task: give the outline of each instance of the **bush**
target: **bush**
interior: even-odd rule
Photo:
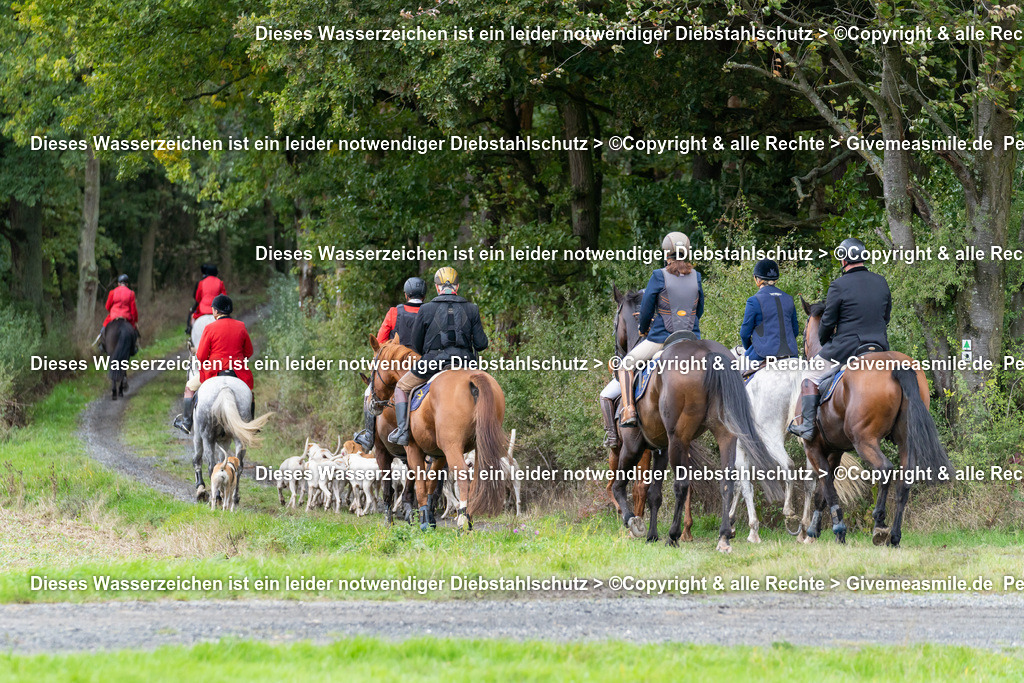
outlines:
[[[38,377],[31,371],[30,356],[37,354],[42,343],[41,328],[35,315],[20,310],[10,305],[0,304],[0,436],[4,436],[11,427],[22,420],[23,395],[35,385]]]

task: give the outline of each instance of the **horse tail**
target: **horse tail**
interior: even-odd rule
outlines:
[[[506,490],[501,463],[509,449],[509,440],[502,427],[503,408],[498,406],[498,395],[501,391],[494,379],[486,372],[473,372],[469,379],[469,388],[475,403],[475,417],[476,455],[473,480],[470,487],[469,514],[497,515],[503,509]]]
[[[733,369],[730,359],[718,352],[712,352],[706,355],[703,386],[708,403],[708,414],[710,418],[718,420],[729,432],[736,436],[755,470],[770,471],[776,469],[778,465],[764,444],[756,428],[747,392],[739,373]],[[777,477],[759,477],[759,483],[770,501],[781,501],[784,490]]]
[[[913,467],[931,468],[932,474],[930,481],[936,482],[940,468],[946,467],[947,476],[952,470],[951,463],[939,437],[938,431],[933,419],[921,397],[916,372],[908,369],[896,369],[891,372],[893,378],[900,386],[903,396],[898,420],[904,419],[908,454],[908,463]]]
[[[115,367],[110,370],[110,379],[116,383],[122,380],[126,377],[125,363],[130,357],[134,342],[134,330],[131,325],[126,321],[120,319],[111,324],[116,325],[117,339],[111,355],[111,360],[117,361],[114,365]]]
[[[234,392],[228,387],[224,387],[220,391],[214,401],[211,411],[212,415],[217,418],[227,434],[235,438],[246,449],[259,443],[258,433],[266,424],[273,413],[267,413],[248,422],[243,419],[238,410]]]
[[[859,475],[863,469],[855,457],[849,452],[844,452],[841,457],[840,465],[848,475],[834,480],[834,486],[841,504],[845,507],[853,506],[859,500],[869,495],[871,488],[871,484],[869,480]]]

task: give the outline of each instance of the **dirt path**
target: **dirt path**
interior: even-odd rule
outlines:
[[[766,645],[782,641],[797,645],[824,646],[934,643],[995,649],[1024,646],[1024,598],[980,595],[942,596],[905,595],[837,597],[754,595],[710,598],[685,597],[459,601],[440,603],[432,601],[350,601],[346,602],[242,601],[0,605],[0,646],[17,653],[80,652],[102,649],[147,649],[174,644],[189,645],[231,637],[278,643],[305,640],[321,644],[344,636],[371,635],[396,640],[424,636],[564,641],[618,639],[633,642],[689,642],[725,645]]]
[[[105,466],[161,492],[183,501],[193,501],[193,494],[191,482],[175,476],[159,467],[153,458],[141,458],[133,454],[121,440],[121,429],[128,402],[161,373],[153,370],[129,374],[129,390],[122,399],[115,401],[110,399],[107,391],[89,404],[82,414],[79,435],[86,447],[87,455]],[[183,350],[167,357],[176,359],[184,357],[186,352]]]

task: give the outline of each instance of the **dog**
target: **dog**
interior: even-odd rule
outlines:
[[[279,502],[283,506],[287,505],[282,493],[285,488],[289,489],[290,495],[287,506],[294,509],[302,502],[303,496],[307,494],[307,482],[304,473],[309,469],[304,455],[289,457],[281,463],[279,471],[290,473],[276,482],[279,496]]]
[[[211,490],[210,499],[211,509],[215,509],[219,496],[222,502],[222,509],[234,511],[236,507],[235,496],[241,471],[241,464],[238,458],[234,456],[228,456],[218,444],[221,453],[226,457],[215,465],[211,477]]]

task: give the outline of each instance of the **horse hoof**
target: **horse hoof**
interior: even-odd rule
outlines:
[[[872,541],[875,546],[882,546],[888,543],[890,536],[890,528],[882,528],[876,527],[873,531]]]
[[[208,493],[204,485],[201,485],[196,488],[195,497],[197,502],[205,502],[208,498]]]
[[[638,516],[633,516],[627,524],[631,535],[635,538],[640,538],[646,536],[646,526],[643,521],[643,519]]]
[[[654,535],[656,536],[649,536],[646,538],[646,542],[651,544],[656,543],[660,540],[660,536]]]
[[[748,535],[748,542],[754,544],[760,544],[762,541],[760,537],[758,532],[752,529]]]
[[[841,544],[845,544],[846,540],[846,536],[847,528],[845,523],[840,523],[832,526],[832,530],[835,537],[837,541]]]
[[[666,542],[666,546],[678,548],[679,546],[679,541],[678,539],[674,539],[670,537]]]
[[[800,537],[804,530],[802,520],[796,517],[787,517],[785,521],[785,527],[787,532],[792,536]],[[792,523],[796,523],[796,529],[794,532],[791,528]]]
[[[426,522],[422,522],[421,521],[420,526],[421,531],[425,532],[429,530],[430,528],[429,524]]]
[[[716,550],[723,553],[731,553],[732,549],[727,539],[723,537],[720,537]]]
[[[802,541],[805,544],[812,544],[816,542],[816,538],[809,536],[805,535]]]
[[[472,522],[467,514],[459,514],[456,521],[456,525],[460,532],[467,532],[472,531]]]

